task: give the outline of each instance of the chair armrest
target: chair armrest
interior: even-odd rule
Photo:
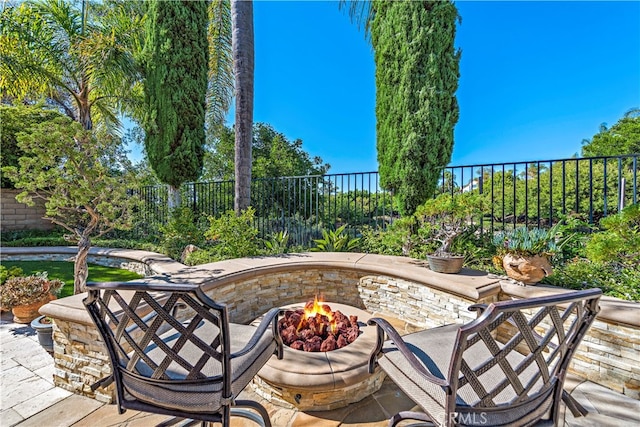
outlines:
[[[483,314],[484,312],[488,307],[488,305],[483,303],[477,303],[479,304],[474,304],[469,306],[467,309],[470,311],[477,311],[479,315]]]
[[[411,366],[415,371],[429,381],[440,386],[449,387],[449,382],[433,375],[425,366],[421,364],[392,325],[382,318],[371,318],[368,322],[369,325],[377,325],[377,330],[378,336],[376,346],[372,352],[370,357],[369,370],[372,374],[378,356],[381,352],[384,341],[385,332],[388,337],[395,345]]]
[[[268,328],[272,328],[273,336],[276,342],[276,352],[278,359],[282,359],[283,353],[282,341],[279,333],[277,324],[279,316],[282,310],[279,308],[273,308],[266,313],[252,336],[247,343],[244,348],[234,353],[230,357],[231,359],[239,357],[252,351],[259,341],[262,336],[264,335]]]

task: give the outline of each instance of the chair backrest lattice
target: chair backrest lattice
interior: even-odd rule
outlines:
[[[117,370],[130,373],[151,380],[169,380],[185,382],[220,382],[222,390],[230,387],[229,358],[230,353],[228,317],[225,306],[217,304],[191,287],[185,286],[185,290],[162,295],[147,289],[130,292],[115,289],[91,290],[87,304],[90,313],[105,338],[113,366],[117,366]],[[123,384],[118,377],[121,372],[115,375],[117,388]]]
[[[223,351],[219,350],[222,342],[220,334],[216,335],[211,342],[205,342],[194,333],[204,320],[220,328],[221,311],[204,308],[201,303],[186,293],[172,293],[162,305],[149,292],[136,292],[128,302],[115,290],[107,290],[102,297],[97,299],[101,314],[109,328],[109,337],[117,351],[120,366],[128,370],[134,370],[143,375],[139,370],[140,362],[146,364],[153,372],[150,378],[159,379],[170,379],[166,372],[172,363],[176,363],[186,371],[183,379],[195,379],[208,377],[201,371],[211,358],[223,364]],[[191,343],[202,351],[202,355],[194,365],[180,356],[180,351],[187,343]],[[196,314],[185,325],[173,316],[178,307],[184,310],[185,306],[192,309]],[[180,337],[169,346],[164,337],[169,329]],[[154,345],[163,354],[152,359],[148,350],[150,345]],[[143,316],[137,313],[142,305],[150,308],[150,313]],[[117,311],[109,305],[112,300],[115,304]]]
[[[452,393],[449,398],[448,407],[494,411],[515,406],[537,405],[535,402],[547,401],[551,393],[558,393],[555,386],[558,381],[562,384],[572,354],[595,318],[600,291],[595,289],[591,298],[581,299],[571,296],[550,298],[546,297],[526,300],[503,301],[489,305],[478,319],[460,328],[451,362],[449,375]]]

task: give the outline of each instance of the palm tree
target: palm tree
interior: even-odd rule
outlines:
[[[254,42],[253,19],[253,4],[251,0],[231,0],[233,63],[233,68],[235,79],[235,96],[236,100],[235,117],[235,210],[238,215],[250,206],[251,167],[252,157],[252,133],[254,90]]]
[[[126,111],[127,101],[134,101],[132,94],[138,93],[135,86],[141,78],[132,51],[142,26],[141,21],[143,17],[124,2],[110,1],[95,5],[101,13],[89,14],[89,1],[83,0],[81,10],[68,0],[35,0],[4,8],[1,17],[2,29],[0,35],[0,85],[4,96],[21,101],[45,98],[47,103],[60,109],[87,130],[94,128],[94,121],[109,131],[120,125],[116,113]]]

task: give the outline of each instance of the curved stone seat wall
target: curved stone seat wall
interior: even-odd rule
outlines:
[[[443,274],[430,271],[422,261],[401,257],[346,253],[314,253],[237,259],[191,267],[175,268],[173,272],[145,278],[144,282],[155,281],[198,284],[211,298],[228,306],[231,322],[248,323],[273,307],[306,301],[317,295],[326,300],[352,305],[372,313],[388,314],[408,322],[419,328],[428,328],[450,323],[465,323],[475,318],[475,314],[466,308],[473,303],[487,303],[503,299],[527,297],[526,292],[567,292],[558,288],[513,286],[483,272],[465,269],[459,274]],[[596,323],[574,359],[573,371],[586,378],[638,399],[640,373],[637,367],[638,346],[640,339],[638,304],[606,300]],[[90,390],[90,385],[109,373],[107,355],[82,304],[82,294],[50,302],[40,310],[55,319],[54,337],[55,383],[60,387],[104,401],[112,401],[113,389]]]

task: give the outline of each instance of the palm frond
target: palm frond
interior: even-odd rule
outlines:
[[[230,0],[213,0],[209,8],[209,25],[208,29],[209,57],[208,87],[206,99],[207,103],[206,124],[209,133],[215,134],[220,127],[224,125],[225,117],[229,109],[233,95],[234,82],[233,71],[231,18]]]
[[[346,10],[350,18],[351,22],[356,24],[360,30],[364,31],[365,38],[370,41],[371,34],[370,36],[371,23],[374,17],[374,13],[373,2],[370,0],[338,0],[338,6],[340,10]]]

